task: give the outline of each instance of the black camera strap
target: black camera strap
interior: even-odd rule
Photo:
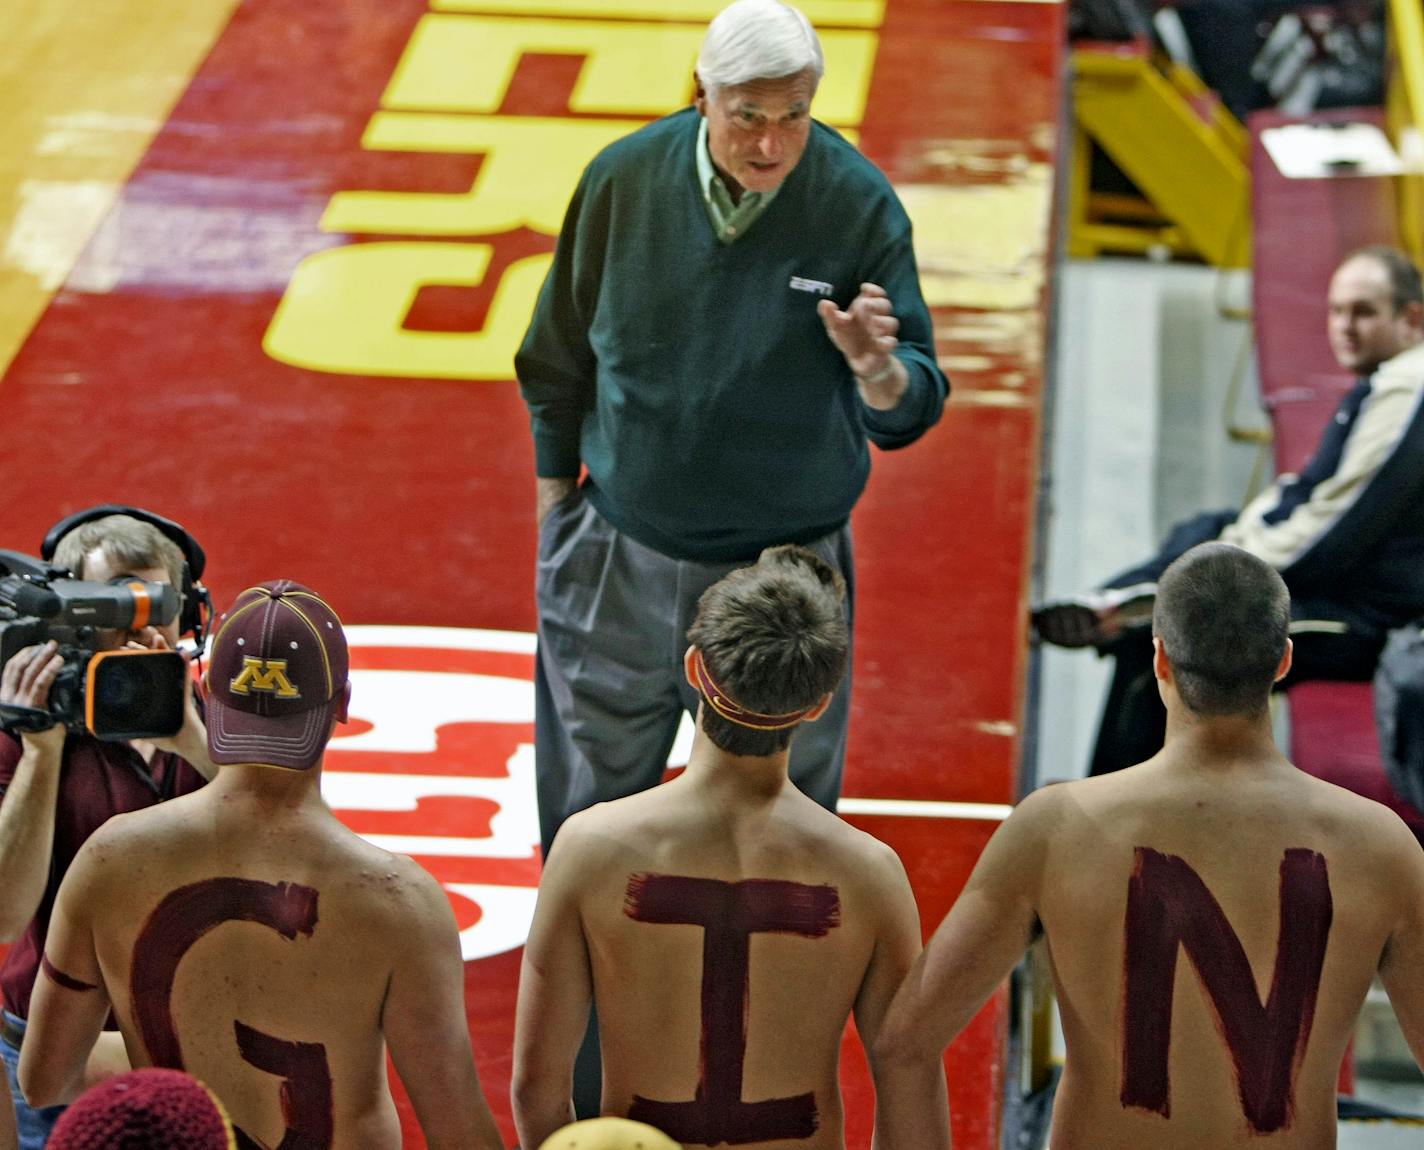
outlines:
[[[58,723],[58,718],[46,709],[0,703],[0,728],[10,733],[29,732],[38,732],[50,729]]]
[[[140,779],[160,802],[173,796],[165,793],[154,776],[151,761],[145,761],[141,752],[130,744],[126,744],[131,754],[130,765]],[[155,750],[155,757],[163,752]]]

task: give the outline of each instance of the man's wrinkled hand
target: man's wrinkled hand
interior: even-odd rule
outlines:
[[[536,477],[536,525],[542,525],[549,512],[558,504],[573,494],[577,486],[577,480],[572,478]]]
[[[175,736],[154,738],[149,741],[159,749],[176,754],[187,761],[206,777],[211,778],[216,769],[211,765],[207,755],[207,733],[205,723],[196,703],[196,685],[191,670],[192,656],[186,651],[179,650],[185,664],[184,706],[182,726]],[[148,649],[167,650],[169,645],[159,634]]]
[[[893,312],[893,305],[884,289],[873,283],[862,283],[858,294],[846,310],[840,310],[831,300],[822,300],[816,308],[829,338],[845,358],[852,372],[861,380],[872,379],[886,371],[898,342],[899,322]]]

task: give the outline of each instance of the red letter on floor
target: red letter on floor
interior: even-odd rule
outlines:
[[[1245,951],[1218,903],[1196,872],[1181,858],[1139,847],[1129,887],[1125,931],[1122,1103],[1170,1116],[1169,1056],[1173,986],[1179,945],[1185,949],[1200,977],[1233,1060],[1242,1108],[1253,1130],[1265,1134],[1287,1127],[1292,1118],[1294,1077],[1308,1042],[1332,916],[1332,902],[1325,857],[1305,849],[1287,849],[1280,867],[1278,946],[1271,988],[1263,1007]]]
[[[702,989],[702,1030],[701,1071],[695,1099],[684,1102],[657,1101],[636,1096],[628,1117],[662,1129],[677,1142],[705,1145],[808,1138],[816,1131],[819,1122],[813,1093],[746,1103],[741,1098],[748,1007],[750,934],[765,932],[790,933],[816,939],[839,924],[840,909],[837,889],[775,880],[748,880],[736,883],[671,875],[639,874],[629,878],[624,909],[631,918],[646,923],[700,925],[704,930]]]

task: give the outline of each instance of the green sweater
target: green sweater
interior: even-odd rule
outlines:
[[[534,315],[515,364],[531,418],[538,476],[574,477],[585,464],[593,506],[617,529],[670,557],[713,562],[752,559],[768,544],[810,541],[842,526],[865,485],[870,465],[867,439],[886,449],[910,444],[939,418],[949,385],[936,365],[930,318],[919,290],[909,219],[882,173],[833,130],[815,122],[803,157],[746,236],[729,245],[717,242],[698,184],[694,150],[700,117],[689,107],[610,145],[588,166],[574,195]],[[824,294],[845,309],[865,280],[885,287],[901,323],[896,354],[909,370],[909,389],[894,409],[882,412],[864,405],[843,355],[829,341],[815,307]]]

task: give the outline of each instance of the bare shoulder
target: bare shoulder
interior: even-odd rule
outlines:
[[[151,890],[194,852],[183,847],[181,829],[157,807],[112,816],[88,837],[68,867],[61,888],[61,901],[69,913],[99,918],[130,913],[134,899]]]
[[[1100,827],[1113,816],[1103,812],[1124,802],[1113,787],[1103,787],[1101,778],[1050,784],[1023,797],[991,836],[974,867],[967,888],[994,900],[1000,906],[1023,905],[1039,908],[1045,897],[1045,877],[1054,873],[1078,873],[1075,861],[1055,868],[1052,861],[1058,856],[1071,861],[1093,856],[1100,846]]]
[[[898,855],[888,844],[826,809],[799,791],[789,791],[779,802],[773,819],[768,825],[768,848],[777,855],[813,860],[819,868],[830,868],[850,874],[880,879],[904,873]]]
[[[1326,781],[1306,775],[1305,779],[1315,802],[1330,806],[1336,814],[1354,830],[1388,834],[1396,830],[1412,840],[1412,836],[1400,817],[1382,803]]]
[[[1042,815],[1071,818],[1084,813],[1095,817],[1103,808],[1144,804],[1157,797],[1162,791],[1161,768],[1151,760],[1107,774],[1046,784],[1033,792],[1019,803],[1015,813],[1038,812]]]
[[[1119,801],[1115,795],[1115,788],[1102,786],[1104,779],[1083,779],[1049,784],[1031,792],[1019,800],[994,836],[1000,848],[1011,844],[1016,851],[1045,847],[1051,839],[1072,834],[1079,825],[1092,824],[1091,812],[1097,807]]]
[[[1333,809],[1339,821],[1336,838],[1349,850],[1358,851],[1365,871],[1406,881],[1407,887],[1391,884],[1398,894],[1411,887],[1416,895],[1424,888],[1424,849],[1414,834],[1397,814],[1381,803],[1349,792],[1330,794]],[[1328,784],[1322,784],[1337,793],[1341,789]]]
[[[1320,824],[1345,849],[1359,852],[1371,862],[1381,862],[1392,857],[1408,864],[1421,854],[1419,842],[1397,814],[1381,803],[1333,784],[1301,773],[1302,812]]]
[[[1105,778],[1089,778],[1070,781],[1049,783],[1027,794],[1015,805],[1011,820],[1016,822],[1026,831],[1038,831],[1062,819],[1071,817],[1095,799],[1107,797],[1101,784],[1109,780]]]
[[[836,863],[839,869],[869,884],[883,888],[908,883],[903,862],[895,849],[883,840],[817,807],[826,817],[824,821],[818,818],[807,828],[817,857]]]
[[[161,866],[164,857],[185,857],[184,840],[193,836],[195,828],[188,816],[192,813],[184,797],[155,806],[114,815],[97,828],[85,842],[71,866],[82,874],[87,870],[106,876],[132,875],[153,865]]]
[[[425,868],[408,856],[390,852],[352,834],[341,841],[342,867],[340,871],[348,892],[360,901],[369,903],[374,911],[383,915],[402,917],[438,912],[443,919],[448,904],[440,884]]]
[[[908,874],[899,854],[891,844],[829,812],[808,799],[780,821],[772,843],[760,853],[769,873],[796,878],[800,881],[831,882],[839,888],[845,906],[856,905],[859,914],[869,914],[868,921],[893,922],[915,905]]]
[[[110,851],[140,850],[146,847],[161,846],[171,847],[184,837],[202,835],[197,816],[203,805],[198,792],[179,797],[148,807],[111,816],[86,840]]]
[[[543,882],[563,875],[576,876],[583,882],[627,854],[629,844],[639,841],[656,827],[657,821],[648,804],[638,801],[642,794],[599,804],[570,816],[560,827],[554,846],[545,865]]]

